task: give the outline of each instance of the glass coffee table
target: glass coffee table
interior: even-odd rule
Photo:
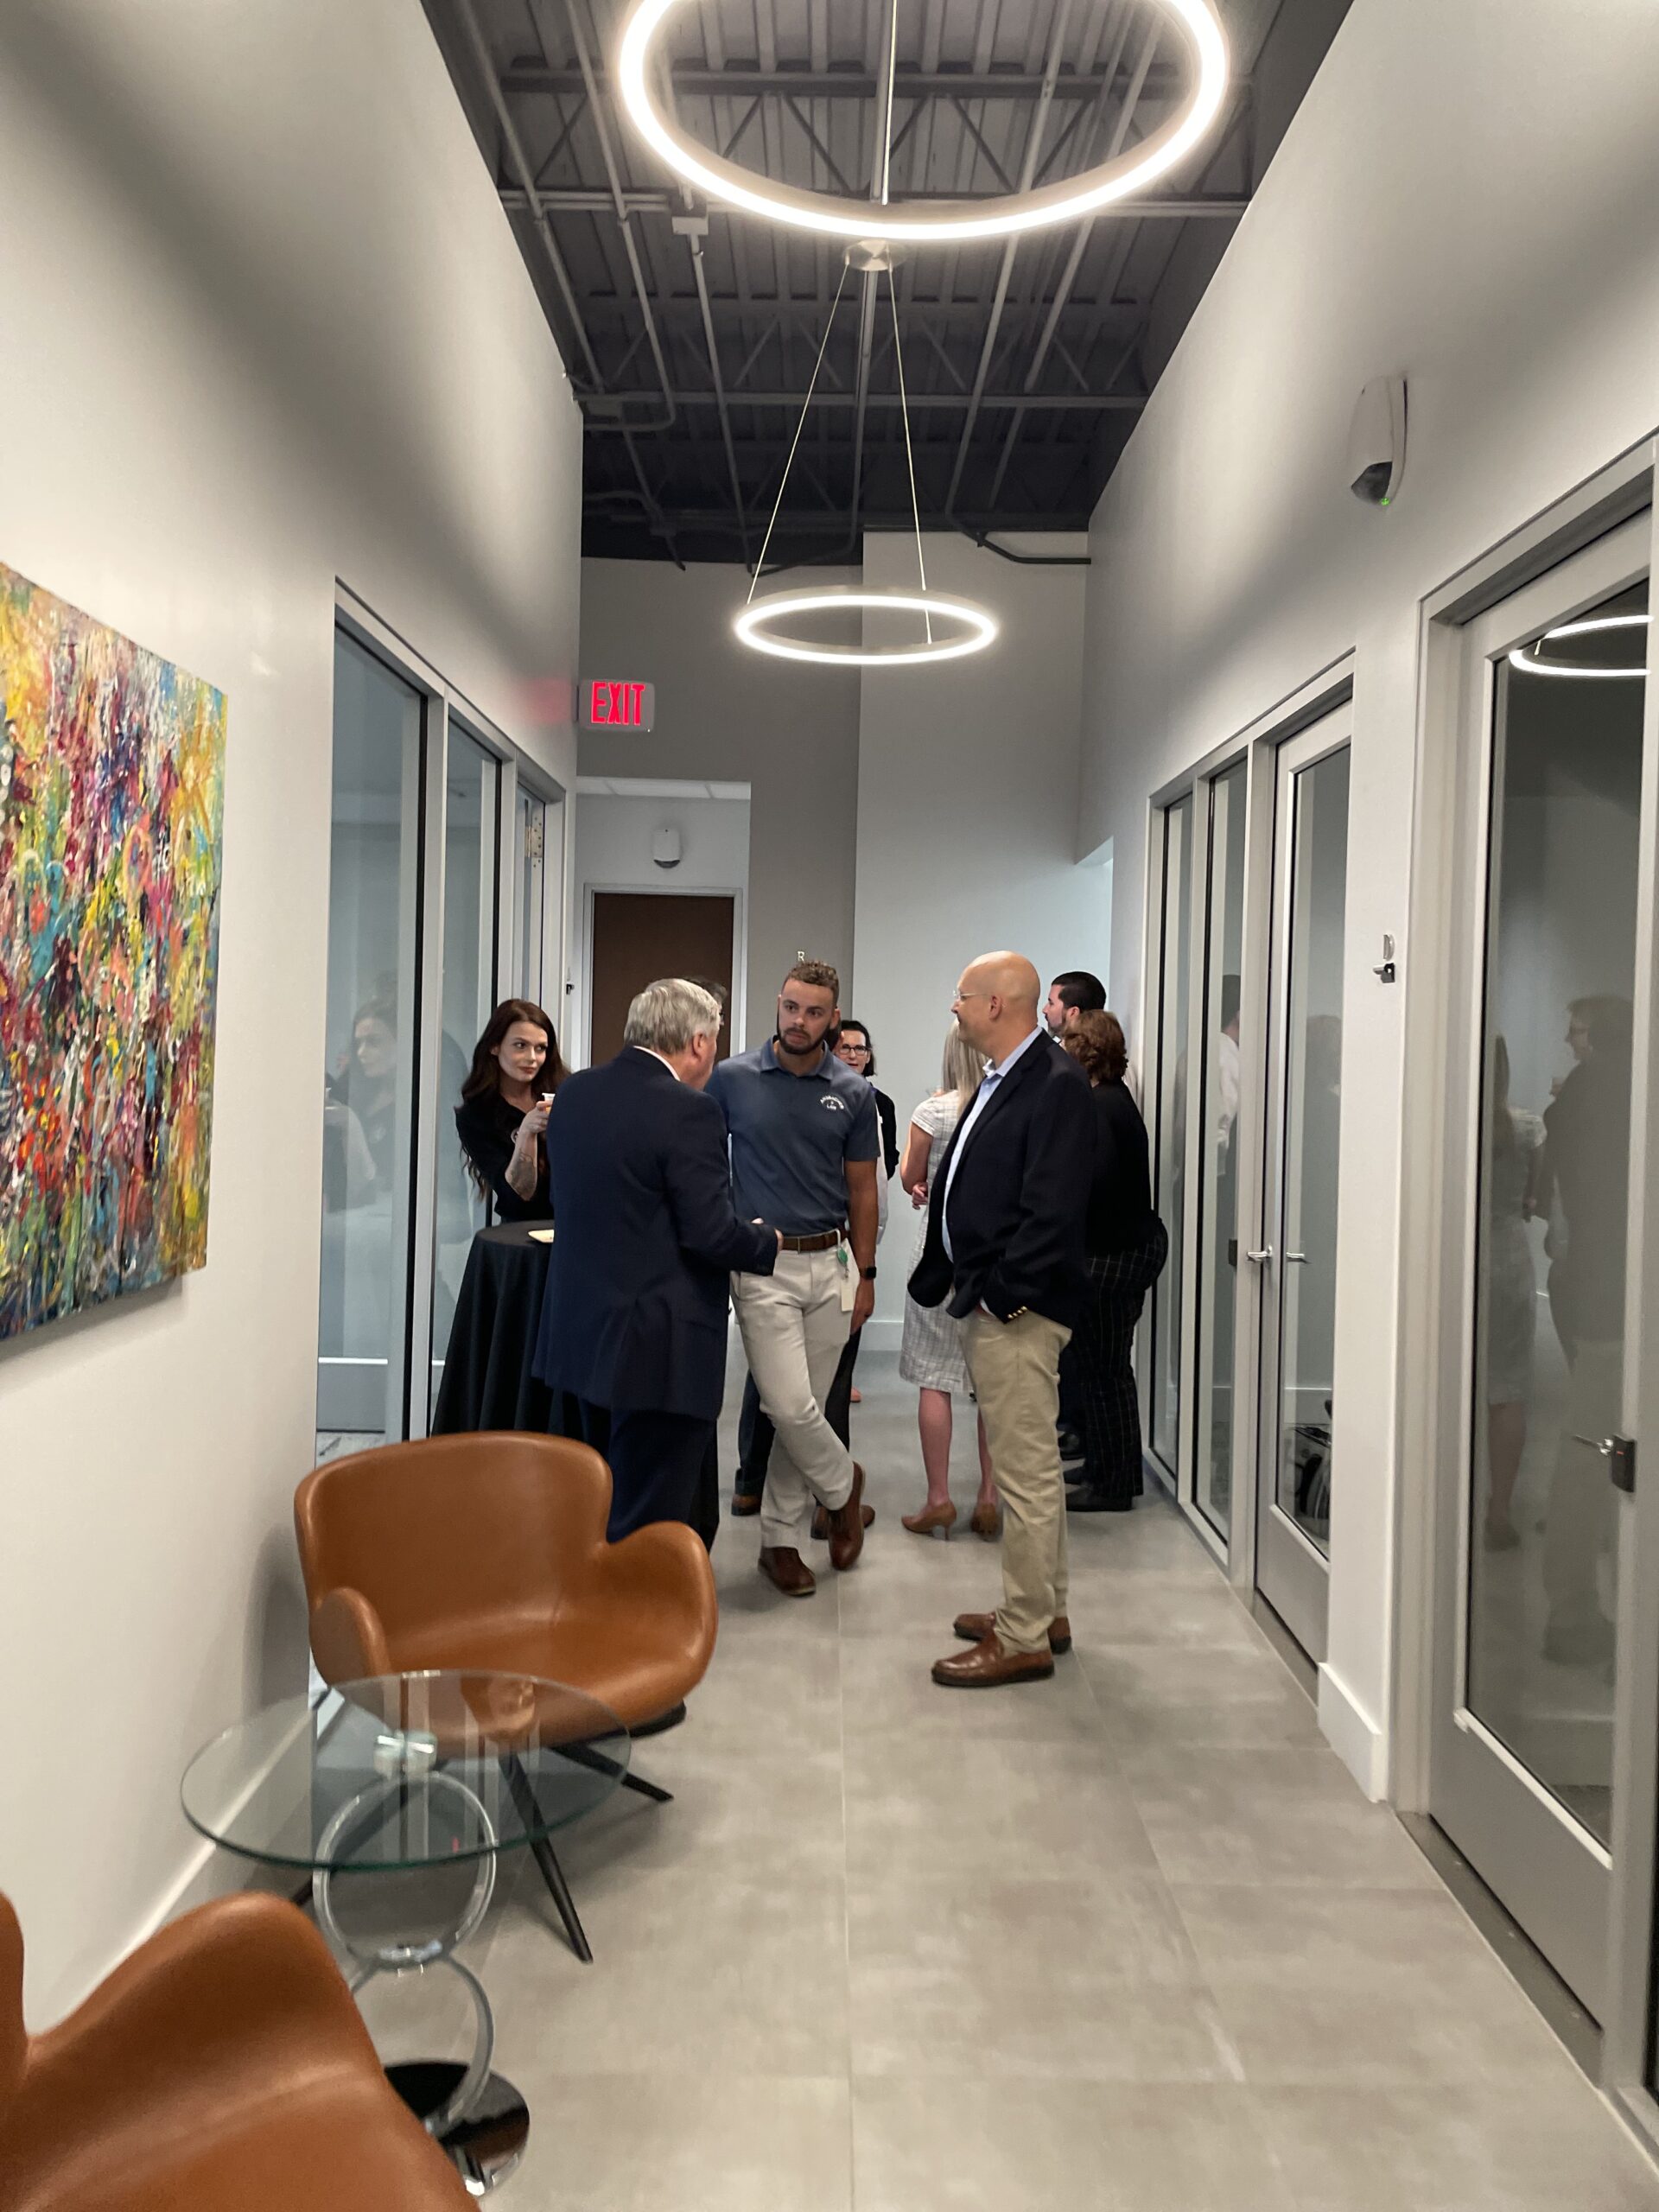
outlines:
[[[380,1975],[404,1977],[445,1968],[466,1986],[475,2024],[472,2056],[464,2064],[427,2060],[388,2067],[389,2076],[479,2196],[505,2179],[523,2154],[529,2113],[518,2091],[492,2070],[494,2024],[482,1983],[454,1954],[480,1927],[493,1896],[500,1853],[529,1847],[550,1882],[563,1882],[548,1839],[598,1806],[626,1777],[631,1741],[622,1723],[597,1700],[565,1686],[517,1673],[437,1671],[373,1678],[280,1702],[233,1726],[194,1758],[181,1784],[182,1808],[192,1826],[213,1842],[251,1859],[308,1874],[318,1921],[352,1963],[353,1994]],[[348,1886],[379,1876],[458,1866],[474,1867],[473,1885],[452,1923],[414,1932],[352,1933],[337,1910]]]

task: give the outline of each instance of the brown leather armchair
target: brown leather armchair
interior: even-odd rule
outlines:
[[[13,1908],[0,1896],[0,2201],[9,2212],[455,2212],[473,2202],[458,2173],[389,2085],[355,2005],[321,1937],[290,1904],[249,1892],[200,1908],[165,1928],[123,1962],[67,2021],[38,2036],[28,2034],[22,2012],[22,1938]]]
[[[302,1482],[296,1495],[296,1523],[316,1666],[329,1683],[439,1668],[515,1670],[571,1685],[598,1699],[635,1732],[672,1715],[708,1670],[719,1618],[713,1576],[703,1542],[683,1523],[652,1523],[612,1545],[605,1538],[612,1495],[609,1467],[588,1446],[516,1430],[460,1434],[383,1446],[323,1465]],[[550,1844],[532,1847],[578,1957],[592,1956]],[[661,1802],[670,1795],[630,1772],[624,1785]]]

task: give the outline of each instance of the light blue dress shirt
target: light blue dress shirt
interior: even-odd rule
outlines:
[[[994,1064],[988,1071],[963,1122],[951,1156],[941,1205],[941,1231],[946,1256],[954,1259],[948,1224],[948,1212],[952,1185],[972,1128],[995,1094],[995,1088],[1007,1075],[1019,1058],[1043,1033],[1040,1026],[1035,1027],[997,1064]]]

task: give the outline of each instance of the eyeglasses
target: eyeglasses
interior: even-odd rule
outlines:
[[[959,990],[953,997],[952,1005],[958,1005],[970,999],[980,998],[987,998],[993,995],[988,992]]]

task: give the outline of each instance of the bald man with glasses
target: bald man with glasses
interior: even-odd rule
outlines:
[[[963,1344],[1005,1510],[1002,1605],[994,1612],[961,1614],[953,1626],[974,1648],[935,1662],[932,1679],[945,1687],[993,1688],[1052,1675],[1054,1655],[1070,1648],[1064,1483],[1056,1431],[1059,1357],[1080,1315],[1085,1285],[1083,1213],[1077,1197],[1092,1181],[1095,1135],[1088,1081],[1077,1062],[1046,1033],[1039,1019],[1040,976],[1031,962],[1010,951],[977,958],[962,975],[953,1007],[963,1038],[991,1064],[934,1179],[925,1249],[909,1284],[912,1296],[924,1307],[943,1305],[963,1324]]]

